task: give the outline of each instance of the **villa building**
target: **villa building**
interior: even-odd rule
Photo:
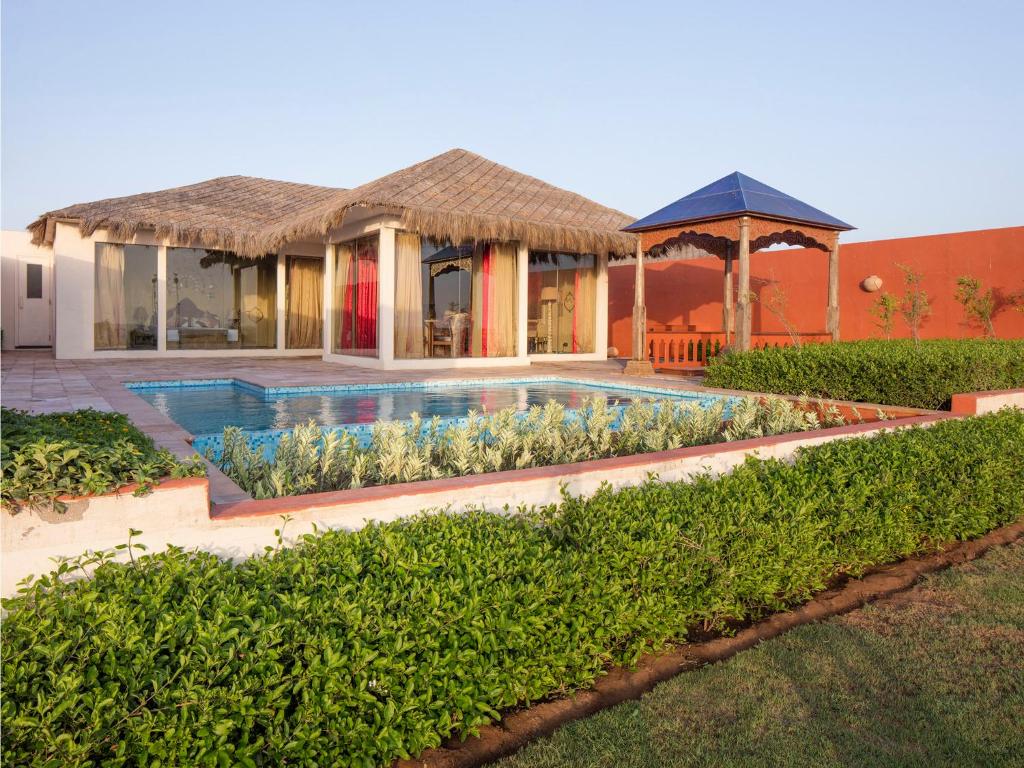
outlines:
[[[29,227],[33,245],[21,248],[40,258],[16,265],[20,319],[24,303],[41,302],[35,323],[50,322],[57,359],[320,355],[326,360],[384,369],[522,365],[539,358],[605,359],[607,346],[607,270],[609,257],[633,255],[637,237],[621,231],[633,218],[459,148],[353,189],[333,188],[245,177],[223,177],[184,187],[75,205],[45,213]],[[52,254],[52,280],[48,276],[47,254]]]

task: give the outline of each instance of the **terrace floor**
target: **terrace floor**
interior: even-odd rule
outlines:
[[[182,457],[192,456],[189,433],[123,386],[123,382],[215,378],[236,378],[263,386],[301,386],[334,384],[389,383],[454,379],[478,379],[553,375],[626,384],[644,383],[690,390],[700,389],[700,378],[665,374],[642,378],[623,375],[624,360],[593,362],[540,362],[523,367],[408,371],[381,371],[322,361],[319,357],[243,358],[173,358],[153,359],[55,360],[50,350],[17,350],[4,352],[0,358],[0,402],[2,406],[35,412],[51,412],[90,408],[123,412],[158,444]],[[219,503],[249,498],[232,481],[210,466],[210,489],[212,500]]]

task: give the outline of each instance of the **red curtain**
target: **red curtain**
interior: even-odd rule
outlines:
[[[360,252],[358,260],[358,292],[356,326],[356,347],[361,350],[375,350],[377,345],[378,285],[377,262],[375,249],[367,248],[365,252]]]

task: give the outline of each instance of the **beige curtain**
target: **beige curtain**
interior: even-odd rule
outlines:
[[[477,357],[493,357],[516,356],[517,304],[517,281],[516,277],[517,247],[511,243],[491,243],[486,245],[478,245],[474,250],[472,280],[472,356]]]
[[[396,234],[395,307],[395,357],[400,359],[421,358],[424,354],[423,344],[424,332],[420,235],[401,232]]]
[[[578,288],[575,298],[576,324],[576,351],[581,353],[594,351],[595,341],[596,281],[596,267],[581,267],[578,272],[579,277]]]
[[[97,244],[96,261],[94,343],[96,349],[127,349],[127,329],[124,287],[124,272],[125,268],[124,249],[122,245],[101,243]]]
[[[333,330],[331,344],[332,351],[339,352],[352,348],[352,340],[348,339],[345,344],[341,341],[343,327],[351,336],[351,321],[347,326],[342,321],[346,304],[345,300],[348,287],[354,254],[352,243],[338,244],[335,248],[335,268],[333,292]]]
[[[287,328],[286,347],[292,349],[310,349],[322,347],[323,309],[322,260],[317,258],[289,257],[287,281]]]

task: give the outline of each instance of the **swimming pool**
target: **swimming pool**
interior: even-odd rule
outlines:
[[[573,410],[587,398],[600,397],[623,406],[636,399],[665,398],[696,403],[706,407],[718,400],[719,396],[658,387],[612,385],[603,382],[544,377],[403,383],[390,384],[289,387],[262,387],[236,379],[130,382],[124,385],[195,436],[194,445],[200,452],[210,449],[218,454],[224,427],[235,426],[248,432],[251,442],[272,451],[283,433],[312,420],[324,428],[344,428],[365,443],[377,421],[403,421],[418,412],[426,421],[436,416],[446,422],[459,423],[471,410],[492,412],[511,407],[521,411],[554,400]]]

